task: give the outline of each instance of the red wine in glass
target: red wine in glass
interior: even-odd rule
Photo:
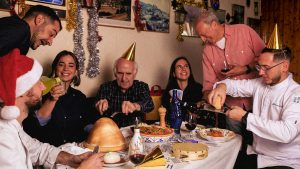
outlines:
[[[190,123],[186,123],[185,125],[188,130],[190,130],[190,131],[195,129],[196,128],[196,124]]]
[[[130,161],[136,165],[139,164],[144,160],[145,156],[144,154],[133,154],[129,156]]]

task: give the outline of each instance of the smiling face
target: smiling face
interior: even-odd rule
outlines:
[[[124,93],[127,89],[129,89],[133,84],[133,82],[136,76],[137,70],[135,66],[135,63],[122,58],[117,61],[115,69],[115,75],[117,82],[118,85]]]
[[[69,84],[71,83],[75,75],[77,75],[78,71],[77,72],[75,61],[71,55],[65,55],[60,58],[56,67],[55,73],[63,82],[67,82]]]
[[[51,46],[53,42],[53,40],[56,36],[60,30],[60,25],[58,21],[55,21],[51,22],[50,19],[42,15],[38,15],[35,19],[35,23],[36,25],[31,37],[31,47],[33,50],[37,49],[40,45],[44,45],[43,46],[47,45]]]
[[[215,44],[218,40],[217,32],[216,27],[217,26],[215,21],[211,21],[213,22],[210,24],[203,22],[205,21],[199,21],[196,26],[196,30],[199,36],[204,43],[213,44]]]
[[[175,65],[175,69],[174,76],[175,76],[177,80],[182,81],[188,81],[188,79],[190,75],[190,67],[186,60],[182,59],[180,59],[180,61],[179,59]]]
[[[258,59],[258,64],[261,69],[259,70],[259,74],[263,79],[266,85],[275,85],[279,83],[284,80],[287,76],[288,68],[288,61],[286,60],[273,61],[273,53],[265,52],[267,53],[262,53]]]

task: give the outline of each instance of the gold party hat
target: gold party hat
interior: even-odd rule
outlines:
[[[129,61],[135,61],[135,49],[136,43],[134,42],[127,50],[121,57],[122,58],[123,58]]]
[[[137,166],[142,167],[148,167],[161,166],[165,166],[167,161],[164,157],[164,156],[160,148],[158,147],[160,146],[156,146],[152,151],[153,152],[151,152],[147,155],[142,163]]]
[[[267,44],[267,48],[276,49],[282,49],[282,43],[279,38],[278,27],[277,28],[277,23],[276,23],[273,31]]]

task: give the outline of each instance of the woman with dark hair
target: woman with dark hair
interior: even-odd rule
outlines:
[[[86,136],[84,130],[84,126],[88,124],[86,107],[86,96],[80,91],[72,87],[72,85],[77,86],[80,84],[79,66],[78,60],[72,52],[66,51],[64,50],[57,54],[52,64],[52,70],[49,77],[59,77],[63,82],[52,87],[50,92],[43,97],[43,103],[40,109],[30,115],[23,123],[25,131],[42,142],[46,142],[56,146],[59,146],[68,142],[80,142],[84,140]]]
[[[183,91],[183,95],[182,100],[184,102],[196,103],[194,104],[200,103],[200,102],[202,98],[202,85],[194,80],[194,79],[190,63],[189,62],[186,57],[182,56],[177,58],[172,62],[170,70],[168,83],[163,94],[162,99],[162,105],[170,112],[170,97],[169,91],[173,89],[179,89]],[[184,118],[186,115],[186,110],[182,109],[183,115]],[[167,116],[167,121],[169,121],[170,117],[169,118],[170,113],[168,113]]]

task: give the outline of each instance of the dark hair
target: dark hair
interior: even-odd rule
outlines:
[[[272,53],[274,54],[273,61],[277,61],[286,60],[291,61],[292,59],[292,55],[291,50],[287,47],[283,48],[285,49],[278,49],[264,48],[261,53]]]
[[[60,20],[58,16],[52,8],[46,6],[40,5],[36,5],[34,6],[33,6],[28,10],[23,18],[24,19],[32,17],[34,17],[39,14],[42,14],[48,16],[52,22],[57,21],[59,22],[60,30],[62,29],[61,21]]]
[[[56,68],[60,59],[65,56],[68,55],[72,56],[73,60],[74,59],[77,72],[78,72],[78,75],[74,76],[73,81],[72,79],[72,83],[76,86],[79,86],[81,81],[79,70],[79,63],[77,58],[74,53],[66,50],[62,50],[64,51],[59,52],[56,56],[52,63],[52,69],[50,74],[49,75],[50,77],[54,77],[56,76],[55,74]]]
[[[186,57],[182,56],[181,57],[177,57],[172,63],[170,69],[168,83],[166,87],[166,89],[168,89],[173,86],[177,83],[176,77],[173,76],[173,73],[175,73],[176,65],[176,63],[180,60],[185,60],[187,63],[189,67],[190,71],[190,75],[188,79],[188,84],[195,83],[194,77],[193,76],[192,69],[190,63],[187,59]]]

